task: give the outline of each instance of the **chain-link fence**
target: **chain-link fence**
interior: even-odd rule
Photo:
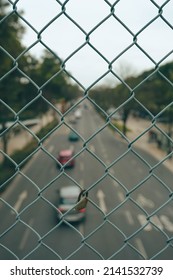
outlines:
[[[153,15],[134,33],[123,16],[118,11],[120,4],[126,6],[126,1],[99,1],[105,4],[105,15],[95,24],[86,31],[72,15],[69,7],[75,5],[77,1],[56,1],[57,10],[52,18],[38,30],[18,8],[21,1],[0,1],[2,8],[0,25],[1,29],[1,84],[0,88],[1,128],[1,178],[0,215],[1,219],[0,232],[0,259],[173,259],[173,250],[172,151],[171,125],[172,121],[172,82],[171,57],[173,49],[169,49],[157,62],[139,41],[143,33],[161,22],[172,37],[173,30],[172,21],[163,14],[166,9],[172,9],[172,1],[145,1],[148,8],[153,10]],[[44,39],[44,35],[55,22],[61,22],[61,18],[76,29],[83,38],[63,60]],[[96,32],[110,20],[120,26],[131,37],[129,42],[109,60],[109,54],[102,52],[93,39]],[[78,60],[80,66],[83,62],[79,55],[87,47],[105,63],[107,68],[85,87],[79,77],[68,69],[69,62]],[[128,57],[133,47],[151,62],[152,67],[143,74],[134,76],[126,69],[126,76],[120,74],[114,67],[121,57]],[[18,21],[33,33],[34,40],[25,47],[19,44]],[[35,59],[28,53],[37,46],[42,46],[47,52],[44,58]],[[56,41],[58,45],[66,32],[58,25]],[[105,86],[103,80],[111,74],[111,86]],[[116,29],[112,39],[124,44],[123,35],[116,39]],[[93,66],[85,69],[84,76],[89,76]],[[95,5],[94,1],[90,1],[90,10]],[[89,10],[85,16],[90,20]],[[78,40],[74,36],[72,45]],[[104,42],[109,45],[111,50],[111,42]],[[6,12],[6,4],[10,4]],[[86,60],[93,59],[89,55]],[[49,4],[46,11],[49,13]],[[107,35],[102,33],[103,38]]]

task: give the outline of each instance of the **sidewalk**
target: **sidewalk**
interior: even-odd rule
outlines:
[[[14,135],[12,131],[11,134],[10,138],[8,142],[8,155],[11,155],[14,151],[19,150],[26,146],[33,138],[32,134],[27,131],[25,128],[24,130],[21,126],[21,130],[18,134]],[[36,133],[40,131],[40,130],[54,119],[52,112],[48,112],[48,113],[43,115],[42,118],[38,119],[38,123],[37,124],[30,127],[29,128],[31,132],[35,134]],[[0,154],[0,162],[2,162],[3,157],[1,153]],[[0,149],[2,149],[2,141],[0,141]]]
[[[127,134],[127,138],[131,141],[132,141],[137,138],[133,145],[142,149],[148,152],[149,153],[158,160],[160,161],[164,159],[167,155],[166,152],[161,149],[159,149],[157,143],[155,142],[149,142],[149,136],[147,131],[144,135],[140,136],[145,130],[151,126],[151,122],[148,121],[148,120],[137,118],[130,117],[127,122],[127,126],[130,131]],[[173,158],[169,159],[168,159],[163,163],[169,170],[173,172]],[[159,124],[159,127],[163,129],[163,131],[166,131],[165,126],[164,124]],[[139,136],[139,140],[138,138]]]

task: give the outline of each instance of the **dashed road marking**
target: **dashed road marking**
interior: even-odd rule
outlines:
[[[136,202],[137,200],[137,203],[141,204],[141,206],[150,208],[154,208],[155,204],[152,200],[147,198],[141,194],[140,193],[137,197]]]
[[[107,213],[107,207],[105,201],[105,194],[104,193],[100,188],[97,192],[97,197],[99,201],[99,206],[101,210],[105,213]]]
[[[125,197],[123,193],[119,191],[117,193],[118,199],[119,197],[120,202],[123,202],[125,199]]]
[[[159,229],[163,230],[164,228],[158,217],[159,216],[154,215],[156,216],[154,216],[150,219]]]
[[[146,216],[142,214],[138,214],[137,217],[139,222],[141,226],[144,226],[146,223],[147,225],[147,223]],[[152,230],[152,226],[153,225],[149,224],[147,226],[146,225],[144,229],[146,231],[151,231]]]
[[[163,231],[165,229],[170,232],[173,232],[173,224],[169,218],[169,217],[165,215],[157,216],[156,215],[152,217],[151,216],[150,221],[152,222],[145,226],[144,231],[150,231],[154,228],[156,229],[158,228]],[[137,217],[138,220],[142,227],[143,226],[146,224],[147,224],[146,216],[142,214],[138,214]],[[156,228],[154,226],[155,224]]]
[[[168,232],[173,232],[173,224],[170,220],[166,215],[161,215],[160,218],[161,221],[164,225],[166,230],[170,231]]]
[[[128,222],[130,225],[134,225],[134,220],[131,213],[130,212],[126,210],[124,213]]]
[[[79,182],[80,186],[83,187],[84,187],[84,180],[82,178]]]
[[[135,242],[136,240],[136,244],[140,252],[143,256],[145,259],[149,259],[148,258],[146,251],[142,242],[141,239],[137,238],[136,238]]]
[[[28,193],[25,189],[19,196],[18,199],[14,205],[13,208],[16,212],[19,212],[20,209],[22,204],[23,204],[24,200],[26,200],[28,195]],[[14,214],[16,213],[12,210],[10,211]]]
[[[89,149],[92,153],[96,153],[94,152],[96,151],[94,145],[90,145],[89,148]]]
[[[20,243],[19,248],[21,250],[23,250],[27,242],[29,235],[31,231],[32,230],[28,227],[27,227],[24,233]],[[32,227],[34,223],[34,220],[35,219],[31,218],[28,223],[29,226]]]

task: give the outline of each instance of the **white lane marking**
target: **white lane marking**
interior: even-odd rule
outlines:
[[[18,186],[20,181],[22,177],[22,174],[18,174],[14,179],[7,189],[2,195],[2,199],[6,201],[8,201],[11,195],[12,197],[14,192],[14,191]],[[35,154],[33,155],[31,160],[29,160],[29,162],[23,167],[25,168],[22,168],[21,172],[24,174],[26,174],[29,169],[33,164],[33,163],[37,158],[39,156],[40,150]],[[0,209],[2,208],[3,204],[0,204]]]
[[[130,225],[134,225],[134,220],[131,213],[129,211],[125,210],[124,214],[125,214],[127,220]]]
[[[31,229],[27,227],[24,233],[20,243],[19,248],[21,250],[23,250],[25,246],[30,233]],[[31,218],[28,223],[29,226],[32,227],[34,222],[34,220],[35,219]]]
[[[151,217],[150,221],[154,224],[152,225],[153,224],[149,224],[143,229],[146,231],[151,231],[154,225],[156,225],[159,229],[163,230],[164,227],[163,226],[158,217],[159,216],[154,215],[156,216]],[[139,223],[140,221],[141,226],[143,226],[147,223],[146,216],[142,214],[138,214],[137,216]]]
[[[138,220],[142,227],[143,226],[146,224],[147,224],[147,223],[146,216],[142,214],[138,214],[137,216]],[[146,226],[145,226],[144,230],[147,231],[151,231],[152,230],[152,226],[153,225],[149,224]]]
[[[141,239],[137,238],[136,238],[135,242],[136,240],[136,244],[140,252],[143,256],[145,259],[149,259],[148,258],[146,251],[142,242]]]
[[[98,190],[97,194],[96,194],[99,201],[99,205],[102,211],[105,213],[107,212],[107,206],[106,208],[105,198],[104,200],[105,196],[105,195],[103,191],[102,190]]]
[[[26,190],[22,192],[19,196],[17,201],[14,205],[13,207],[17,213],[21,207],[22,204],[27,197],[28,196],[28,192]],[[14,215],[15,212],[12,210],[11,211]]]
[[[166,229],[171,232],[173,232],[173,224],[170,220],[166,215],[161,215],[160,218],[161,222],[164,224],[165,228]]]
[[[94,152],[96,151],[94,145],[90,145],[89,148],[89,149],[92,153],[96,153]]]
[[[125,197],[123,193],[119,191],[117,193],[118,199],[119,197],[120,202],[123,202],[125,199]]]
[[[150,208],[154,208],[155,205],[153,201],[147,198],[141,194],[139,194],[136,200],[137,202],[137,203],[141,204],[141,206]]]
[[[80,186],[83,187],[84,187],[84,180],[82,178],[79,182]]]
[[[150,219],[159,229],[163,230],[163,226],[158,217],[159,216],[154,215],[156,216],[154,216]]]

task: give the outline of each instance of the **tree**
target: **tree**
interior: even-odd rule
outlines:
[[[79,88],[71,83],[69,78],[67,74],[62,70],[61,65],[61,61],[52,53],[47,50],[43,53],[43,54],[40,61],[37,64],[33,72],[33,68],[30,74],[29,72],[29,75],[33,80],[40,88],[42,92],[42,96],[45,101],[42,102],[42,107],[41,104],[41,99],[34,103],[33,106],[38,107],[43,112],[47,110],[48,110],[49,106],[47,102],[46,101],[47,99],[50,103],[54,104],[58,102],[62,99],[66,102],[67,101],[77,98],[80,94]]]
[[[171,105],[173,96],[172,90],[173,72],[173,63],[171,62],[159,67],[158,71],[153,70],[146,71],[141,74],[137,76],[126,76],[121,83],[120,83],[113,88],[109,87],[105,88],[104,86],[94,89],[91,93],[91,96],[94,100],[102,109],[106,111],[110,107],[121,108],[123,124],[123,132],[126,136],[126,124],[129,116],[132,111],[144,117],[146,116],[151,119],[156,116],[156,117],[164,119],[168,124],[168,134],[171,135],[173,119],[173,109]],[[134,98],[130,99],[133,94]]]
[[[0,42],[1,46],[0,53],[0,59],[1,63],[0,72],[0,113],[1,111],[0,119],[1,129],[3,132],[6,128],[6,122],[15,117],[14,116],[13,109],[14,111],[17,104],[17,98],[19,87],[19,81],[20,75],[17,69],[17,61],[15,61],[16,57],[22,52],[24,48],[20,42],[20,40],[24,30],[19,21],[18,16],[14,13],[8,14],[8,9],[9,5],[4,0],[0,0],[0,4],[1,8],[0,13],[0,22],[1,20],[0,29]],[[4,133],[2,137],[3,143],[3,149],[6,154],[7,150],[7,134]],[[18,63],[23,64],[25,60],[24,56]]]

